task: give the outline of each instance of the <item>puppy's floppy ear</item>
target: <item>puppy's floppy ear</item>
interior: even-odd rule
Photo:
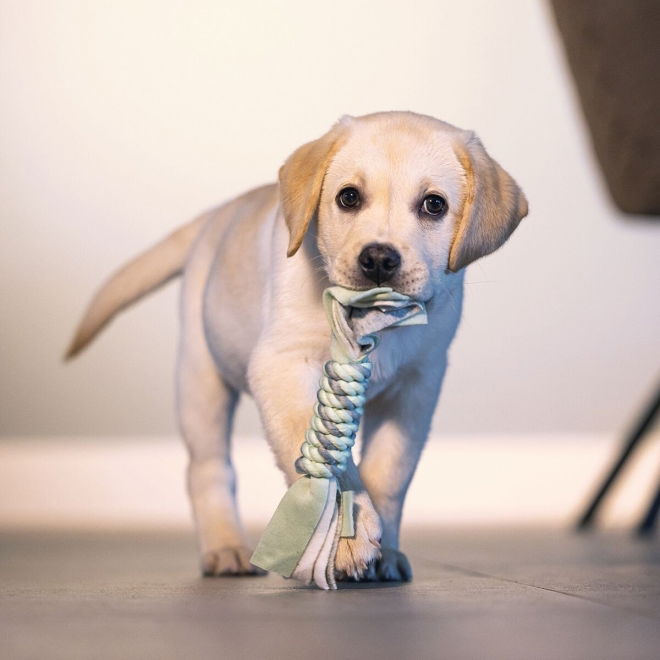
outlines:
[[[470,133],[465,141],[460,141],[455,144],[455,152],[465,171],[466,183],[466,192],[463,206],[449,254],[448,269],[455,272],[479,258],[496,250],[504,243],[528,212],[528,205],[525,196],[512,177],[489,156],[480,141],[474,134]]]
[[[325,174],[331,160],[343,142],[346,121],[343,117],[330,131],[320,138],[298,148],[284,163],[279,172],[280,195],[283,213],[289,232],[289,241],[287,256],[292,257],[299,248],[309,225],[317,210]]]

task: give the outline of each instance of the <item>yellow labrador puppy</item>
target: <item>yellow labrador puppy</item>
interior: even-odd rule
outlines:
[[[322,365],[329,357],[330,332],[321,305],[321,291],[332,283],[360,290],[383,284],[427,303],[429,325],[405,327],[386,333],[373,357],[374,370],[364,417],[361,461],[347,470],[344,486],[356,490],[356,536],[340,540],[336,562],[339,577],[406,581],[412,577],[408,560],[399,550],[399,532],[403,502],[429,430],[447,364],[447,353],[461,315],[464,266],[502,245],[527,213],[527,200],[512,178],[488,155],[476,136],[436,119],[407,112],[386,112],[356,118],[344,117],[322,137],[297,149],[281,167],[278,183],[259,188],[202,215],[123,267],[98,291],[78,329],[67,355],[76,355],[115,314],[171,278],[182,273],[181,334],[177,374],[177,410],[181,431],[189,451],[188,487],[197,527],[203,574],[254,574],[236,507],[233,469],[229,452],[232,417],[242,391],[255,397],[271,448],[288,483],[297,478],[294,465],[310,416]]]

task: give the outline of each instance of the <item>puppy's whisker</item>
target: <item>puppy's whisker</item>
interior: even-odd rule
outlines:
[[[321,262],[321,263],[317,262],[316,264],[310,264],[312,272],[318,273],[322,272],[327,274],[328,270],[325,264]]]

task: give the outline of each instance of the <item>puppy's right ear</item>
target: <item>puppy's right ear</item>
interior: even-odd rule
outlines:
[[[330,162],[343,142],[346,121],[342,118],[330,131],[320,138],[298,148],[284,163],[279,172],[280,195],[283,213],[289,232],[288,258],[293,256],[299,248],[310,223],[317,210],[324,178]]]

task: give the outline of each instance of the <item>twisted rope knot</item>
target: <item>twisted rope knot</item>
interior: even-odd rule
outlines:
[[[362,361],[342,363],[335,361],[325,362],[320,382],[313,416],[301,447],[302,456],[298,458],[295,465],[297,472],[319,478],[328,478],[337,477],[344,472],[353,447],[366,399],[366,391],[371,373],[371,364],[366,356]]]

